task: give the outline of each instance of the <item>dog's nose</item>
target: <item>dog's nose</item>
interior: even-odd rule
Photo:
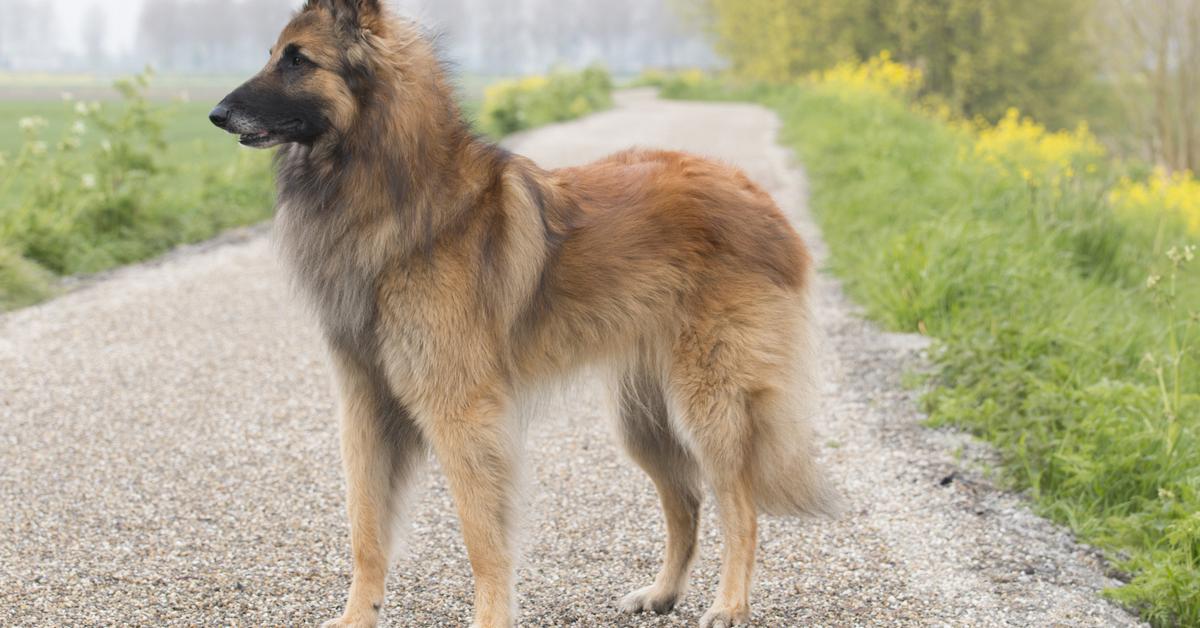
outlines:
[[[209,118],[212,123],[218,127],[224,128],[228,122],[229,118],[229,110],[224,104],[220,104],[212,110],[209,115]]]

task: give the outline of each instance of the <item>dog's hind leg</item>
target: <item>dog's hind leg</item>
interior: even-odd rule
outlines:
[[[340,397],[341,442],[346,483],[353,565],[352,582],[343,617],[327,622],[325,626],[376,626],[385,593],[385,580],[391,556],[396,518],[400,515],[402,497],[409,491],[413,479],[426,457],[424,441],[411,417],[392,396],[374,371],[355,357],[335,349],[333,353]]]
[[[623,374],[616,386],[620,433],[625,448],[631,457],[652,479],[660,497],[666,521],[667,541],[663,565],[653,584],[626,595],[618,604],[623,612],[653,611],[660,614],[670,612],[686,591],[690,569],[696,555],[700,505],[702,496],[698,466],[676,439],[670,426],[663,391],[657,380],[644,370],[635,368]]]
[[[667,387],[667,395],[673,421],[714,493],[723,539],[718,595],[699,623],[702,628],[735,626],[747,623],[750,617],[749,597],[757,542],[757,514],[751,464],[754,432],[747,405],[747,389],[753,377],[747,371],[745,348],[738,343],[736,336],[719,334],[720,323],[693,326],[682,333],[674,348]]]

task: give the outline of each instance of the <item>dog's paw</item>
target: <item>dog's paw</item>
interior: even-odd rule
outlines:
[[[750,612],[748,608],[724,608],[712,607],[702,617],[699,624],[700,628],[732,628],[736,626],[745,626],[749,625]]]
[[[679,591],[663,590],[656,586],[649,586],[630,593],[625,596],[619,601],[618,606],[621,611],[627,613],[637,613],[651,611],[657,614],[665,614],[673,610],[680,596]]]
[[[375,618],[366,618],[360,617],[342,616],[342,617],[328,621],[322,624],[320,628],[375,628],[377,621]]]

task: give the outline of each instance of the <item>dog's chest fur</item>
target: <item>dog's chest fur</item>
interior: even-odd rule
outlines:
[[[374,344],[371,337],[377,315],[377,287],[382,268],[377,261],[365,259],[355,228],[339,216],[334,208],[309,207],[299,202],[280,201],[275,220],[275,238],[298,286],[302,289],[315,310],[328,341],[360,354]]]
[[[387,240],[392,227],[381,223],[370,229],[344,224],[342,215],[284,202],[277,208],[275,237],[296,281],[314,307],[327,340],[339,350],[349,352],[380,368],[395,395],[412,408],[437,412],[429,404],[434,397],[447,395],[447,388],[470,388],[474,372],[485,366],[469,356],[489,353],[481,350],[488,342],[483,323],[474,316],[470,291],[462,289],[473,284],[470,267],[450,251],[441,251],[436,263],[417,254],[402,262],[388,246],[372,242],[376,239]]]

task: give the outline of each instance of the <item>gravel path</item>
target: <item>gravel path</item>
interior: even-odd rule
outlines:
[[[287,290],[266,237],[256,234],[243,241],[206,248],[121,271],[47,304],[0,317],[0,625],[310,625],[337,615],[349,581],[348,543],[329,372],[314,325]],[[901,387],[902,373],[921,368],[922,339],[881,332],[859,318],[834,281],[823,275],[818,284],[818,314],[826,335],[827,410],[820,428],[828,462],[853,507],[836,523],[765,518],[753,601],[756,625],[1133,625],[1133,617],[1097,597],[1100,588],[1115,585],[1096,556],[955,459],[956,450],[975,460],[987,451],[958,434],[922,428],[913,393]],[[595,387],[583,384],[561,396],[532,431],[529,446],[533,470],[522,577],[523,625],[693,626],[713,595],[719,542],[711,503],[706,505],[702,549],[690,593],[672,616],[623,617],[612,606],[619,596],[651,581],[665,535],[652,485],[620,454],[610,438],[603,403]],[[644,92],[629,92],[614,111],[511,139],[511,146],[549,166],[581,162],[633,144],[682,148],[736,162],[773,193],[821,257],[825,250],[804,209],[804,180],[773,142],[777,120],[754,105],[663,103]],[[385,616],[393,626],[463,625],[469,620],[470,573],[447,491],[437,470],[430,475],[407,547],[395,564]]]

